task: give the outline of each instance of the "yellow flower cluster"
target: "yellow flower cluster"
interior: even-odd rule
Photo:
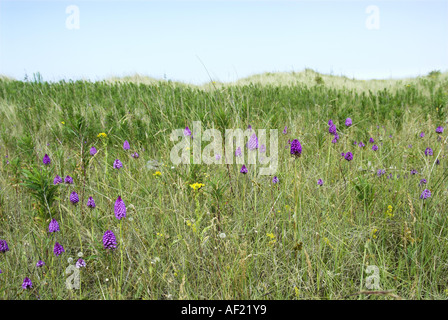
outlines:
[[[203,187],[204,186],[205,186],[204,184],[200,183],[193,183],[195,184],[190,184],[190,187],[195,190],[197,190]]]
[[[106,138],[107,136],[107,134],[103,132],[101,133],[100,133],[96,136],[99,138]]]
[[[163,237],[164,236],[163,233],[161,233],[157,232],[156,235],[160,237]]]
[[[300,295],[300,291],[299,290],[295,285],[294,289],[296,298],[299,299]]]
[[[372,230],[371,234],[373,239],[376,239],[377,238],[377,234],[376,233],[378,232],[378,228],[377,230],[376,228]]]
[[[159,171],[157,171],[152,175],[155,176],[160,176],[163,174]]]
[[[394,216],[393,211],[393,207],[390,205],[389,205],[387,210],[386,212],[386,216],[390,218],[392,218]]]
[[[187,225],[188,226],[192,228],[193,232],[196,232],[197,231],[196,224],[189,220],[186,221]]]
[[[269,245],[274,245],[276,242],[275,235],[272,233],[267,233],[267,237],[270,238]]]

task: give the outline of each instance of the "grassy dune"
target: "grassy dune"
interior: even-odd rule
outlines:
[[[385,89],[393,91],[402,88],[407,85],[411,85],[427,93],[426,89],[428,80],[436,80],[435,84],[448,80],[448,72],[441,73],[437,71],[433,71],[427,75],[418,77],[397,79],[360,80],[343,76],[322,74],[310,69],[305,69],[304,71],[298,72],[267,72],[262,74],[258,74],[227,83],[213,81],[198,86],[179,82],[169,82],[182,86],[187,86],[205,89],[213,89],[231,86],[257,85],[268,86],[299,86],[308,85],[306,86],[320,85],[336,89],[344,89],[353,90],[357,92],[379,91]],[[139,84],[154,84],[160,82],[167,82],[166,80],[162,80],[138,74],[122,77],[112,77],[105,80],[109,82],[129,82]]]
[[[9,250],[0,251],[0,299],[399,299],[446,299],[448,295],[448,183],[447,134],[448,82],[446,74],[399,81],[359,81],[322,75],[322,83],[311,70],[300,74],[280,74],[282,85],[270,81],[269,75],[241,80],[234,84],[186,85],[163,81],[134,80],[93,82],[83,81],[50,83],[0,80],[0,240],[6,240]],[[172,165],[169,154],[175,143],[168,138],[173,129],[182,129],[200,120],[204,128],[229,129],[234,128],[279,129],[277,184],[272,183],[273,176],[258,176],[255,165],[247,164],[248,174],[240,174],[241,164],[221,165]],[[87,265],[79,269],[80,289],[67,290],[65,269],[77,262],[79,252]],[[108,229],[114,232],[117,244],[115,249],[104,249],[103,236]],[[288,140],[298,139],[303,147],[300,158],[291,157]],[[126,217],[118,221],[115,215],[115,204],[120,195],[126,207]],[[356,294],[368,289],[368,283],[378,275],[378,290],[386,294]],[[73,177],[74,184],[52,184],[56,175]],[[328,119],[334,120],[339,137],[336,144],[329,132]],[[49,233],[49,223],[54,217],[61,231]],[[53,249],[57,241],[66,251],[56,257]],[[21,289],[25,276],[33,282],[32,288]],[[80,196],[77,205],[69,200],[74,191]],[[353,160],[347,161],[340,153],[353,153]],[[122,169],[113,168],[115,159],[122,161]],[[420,198],[426,188],[432,195],[424,200]],[[45,153],[52,159],[49,165],[42,163]],[[97,205],[92,209],[87,206],[89,196]],[[193,190],[194,183],[205,184],[201,189]],[[438,126],[446,127],[442,134],[435,133]],[[346,117],[354,121],[350,127],[345,126]],[[123,148],[125,140],[131,145],[129,151]],[[432,155],[424,155],[427,148],[433,149]],[[93,146],[98,151],[94,156],[89,152]],[[36,268],[39,259],[46,264]],[[243,146],[245,160],[249,150]]]
[[[407,85],[419,86],[419,89],[424,87],[421,82],[425,82],[424,78],[436,79],[443,81],[448,79],[448,73],[437,73],[426,76],[413,78],[372,80],[360,80],[343,76],[321,74],[310,69],[307,69],[301,72],[291,72],[265,73],[252,76],[239,80],[235,83],[238,85],[247,85],[251,83],[258,83],[264,85],[290,85],[288,86],[308,84],[323,85],[337,89],[345,89],[360,91],[377,91],[386,89],[391,90],[395,90]]]

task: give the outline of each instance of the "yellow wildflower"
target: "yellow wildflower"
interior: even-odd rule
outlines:
[[[61,124],[65,124],[64,120],[63,122],[62,120]]]
[[[160,176],[163,174],[159,171],[157,171],[152,175],[155,176]]]
[[[193,232],[196,232],[197,231],[196,224],[189,220],[186,221],[187,225],[188,226],[192,228]]]
[[[391,212],[393,211],[393,207],[390,205],[389,204],[386,214],[387,217],[391,218],[395,215]]]
[[[100,133],[96,136],[99,138],[106,138],[107,136],[107,134],[103,132],[101,133]]]
[[[275,235],[272,233],[267,233],[267,235],[271,240],[269,241],[269,245],[274,245],[276,242]]]
[[[300,296],[300,291],[299,290],[295,285],[294,289],[296,297],[297,298],[301,297]]]
[[[193,183],[195,184],[190,184],[190,187],[195,190],[198,190],[204,186],[205,186],[204,184],[200,183]]]

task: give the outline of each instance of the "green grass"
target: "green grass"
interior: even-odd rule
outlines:
[[[431,86],[448,80],[448,72],[441,73],[437,70],[432,71],[426,76],[422,76],[413,78],[361,80],[342,76],[322,74],[310,69],[305,69],[304,71],[298,72],[266,72],[262,74],[257,74],[240,79],[234,82],[227,82],[211,81],[200,85],[186,84],[181,82],[168,80],[160,80],[150,77],[138,74],[130,75],[122,77],[112,77],[105,80],[111,82],[145,84],[169,83],[184,87],[186,86],[208,90],[233,86],[253,85],[270,86],[300,86],[305,85],[309,86],[322,85],[336,89],[346,89],[355,91],[359,93],[372,91],[375,92],[386,89],[394,91],[410,85],[417,89],[423,94],[430,94]]]
[[[165,81],[152,83],[75,81],[52,83],[37,81],[26,82],[0,79],[0,239],[6,240],[10,250],[0,254],[0,297],[4,299],[386,299],[446,299],[448,278],[447,133],[448,81],[445,74],[408,80],[379,89],[372,81],[369,91],[360,81],[349,85],[330,85],[332,77],[322,75],[319,81],[314,73],[310,79],[283,85],[241,81],[235,84],[195,86]],[[256,177],[254,165],[248,165],[249,173],[242,176],[239,165],[182,165],[172,168],[169,153],[174,144],[168,138],[173,129],[184,128],[199,120],[208,128],[246,128],[279,130],[279,184],[271,185],[272,176]],[[80,251],[88,267],[80,269],[81,290],[66,290],[65,283],[69,257],[76,259]],[[386,294],[356,294],[366,289],[367,265],[379,267],[380,287]],[[102,235],[111,229],[117,237],[118,247],[113,253],[102,249]],[[120,194],[127,207],[127,217],[119,222],[114,215],[114,203]],[[288,139],[300,139],[303,155],[296,160],[289,155]],[[74,177],[75,185],[58,185],[54,193],[51,188],[55,174]],[[334,145],[328,130],[328,119],[335,121],[341,139]],[[49,215],[59,221],[61,232],[48,234]],[[159,176],[145,165],[150,159],[162,162]],[[53,246],[57,240],[67,251],[57,258],[53,254]],[[69,195],[74,190],[79,194],[80,202],[76,207],[69,202]],[[33,290],[23,290],[20,286],[26,276],[33,282]],[[424,201],[419,198],[423,188],[431,189],[432,197]],[[349,150],[355,155],[353,161],[345,161],[339,154]],[[117,157],[125,165],[119,171],[111,167]],[[50,167],[43,167],[42,158],[47,153],[52,160]],[[89,209],[86,205],[89,195],[95,199],[96,209]],[[435,131],[436,126],[446,127],[440,142]],[[206,184],[198,192],[189,187],[195,182]],[[347,117],[353,118],[353,126],[347,129],[343,123]],[[40,258],[47,264],[43,270],[34,267]],[[131,151],[122,150],[124,139],[130,141]],[[370,136],[380,148],[377,152],[371,150]],[[99,152],[93,158],[88,152],[93,145]],[[353,145],[354,140],[365,142],[365,149]],[[435,154],[426,158],[424,151],[429,146]],[[385,176],[377,177],[377,169],[386,169]],[[419,181],[426,178],[426,187],[419,187]],[[131,152],[139,152],[139,159],[131,158]],[[288,135],[280,134],[286,124]],[[412,169],[418,170],[417,176],[409,174]],[[390,204],[393,216],[386,214]],[[97,138],[102,131],[108,138]],[[316,185],[320,177],[325,185]]]

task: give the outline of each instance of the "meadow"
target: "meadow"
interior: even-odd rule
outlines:
[[[229,84],[211,82],[203,87],[168,81],[63,81],[51,83],[35,79],[24,82],[0,77],[0,299],[398,299],[446,299],[448,295],[448,76],[437,72],[418,78],[386,82],[360,81],[307,73],[301,81],[278,83],[268,81],[241,81]],[[241,165],[171,164],[170,151],[174,144],[168,137],[174,129],[191,128],[193,121],[202,121],[204,127],[223,131],[230,128],[279,129],[278,171],[273,176],[257,176],[255,165],[246,164],[247,174],[241,173]],[[79,273],[80,286],[69,291],[65,281]],[[300,143],[300,157],[297,151],[296,138]]]

